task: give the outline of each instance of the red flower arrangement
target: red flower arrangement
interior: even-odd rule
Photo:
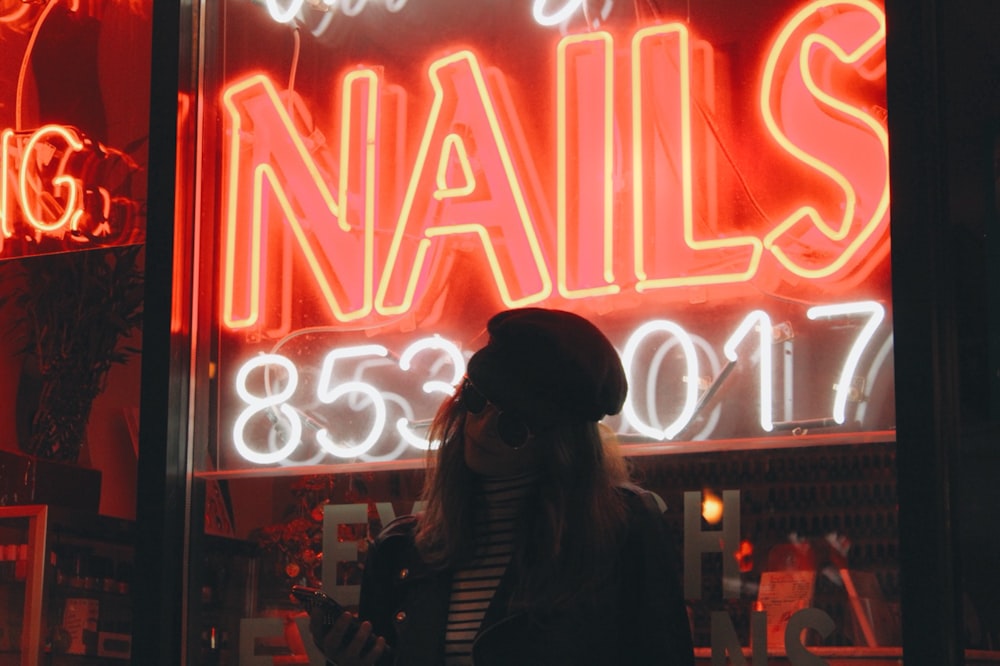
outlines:
[[[338,526],[338,541],[357,541],[361,561],[371,539],[382,528],[374,502],[369,499],[368,484],[373,474],[315,475],[299,477],[291,486],[293,501],[285,511],[286,519],[282,522],[260,528],[257,537],[258,543],[272,565],[274,574],[288,585],[295,583],[319,587],[322,580],[324,507],[332,502],[355,503],[368,502],[368,524],[359,526],[349,525]],[[364,561],[339,563],[337,570],[338,584],[359,584]],[[342,489],[337,485],[344,482],[347,486]]]

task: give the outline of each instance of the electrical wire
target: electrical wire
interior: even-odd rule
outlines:
[[[292,116],[292,100],[294,96],[295,85],[298,65],[300,57],[301,45],[301,40],[300,31],[297,25],[293,27],[293,45],[292,60],[289,73],[288,88],[288,98],[287,102],[289,115]]]
[[[31,55],[40,30],[47,17],[59,0],[48,0],[45,6],[41,12],[33,28],[20,65],[15,95],[15,131],[23,131],[22,120],[22,107],[24,87]]]

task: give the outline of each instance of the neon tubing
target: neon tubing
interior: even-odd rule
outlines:
[[[298,371],[292,362],[284,356],[273,354],[263,354],[249,360],[240,368],[236,378],[236,390],[238,395],[248,405],[238,416],[233,427],[233,442],[238,453],[247,461],[262,465],[272,464],[287,458],[301,442],[302,422],[298,412],[285,402],[295,393],[298,382]],[[291,425],[291,433],[286,438],[285,446],[269,453],[261,453],[252,449],[245,440],[244,431],[250,419],[258,414],[264,414],[270,418],[275,405]],[[289,377],[285,387],[276,394],[262,397],[252,395],[245,384],[250,373],[259,368],[265,368],[271,365],[276,365],[284,369]]]
[[[773,405],[773,337],[771,319],[766,313],[760,310],[755,310],[746,316],[724,345],[724,353],[730,361],[734,362],[739,359],[735,349],[754,329],[758,332],[759,355],[759,415],[761,427],[764,431],[769,432],[773,429],[773,419],[772,415]]]
[[[830,179],[842,191],[844,198],[842,218],[831,225],[816,208],[810,205],[800,206],[765,236],[764,245],[785,268],[797,276],[815,280],[829,278],[843,269],[864,244],[886,228],[889,203],[888,158],[888,135],[882,124],[867,113],[828,94],[815,82],[809,67],[809,57],[816,48],[824,48],[844,64],[856,65],[885,42],[885,15],[879,7],[865,0],[820,0],[803,7],[784,26],[771,48],[766,60],[759,100],[763,120],[769,132],[781,148],[800,161]],[[857,189],[838,169],[799,147],[789,138],[776,117],[773,104],[775,81],[787,79],[778,70],[780,57],[790,51],[796,53],[797,72],[803,85],[812,98],[808,103],[813,109],[817,102],[850,119],[867,130],[879,144],[879,159],[884,166],[883,182],[870,211],[859,210]],[[837,7],[847,7],[868,13],[874,21],[870,35],[849,51],[825,35],[812,33],[803,38],[800,46],[791,41],[805,23]],[[803,231],[791,232],[800,226],[819,232],[819,238],[811,238],[803,250]],[[834,260],[816,261],[813,257],[824,257],[834,253]],[[801,258],[811,259],[815,265],[805,265]]]
[[[60,166],[59,174],[50,180],[53,186],[66,188],[65,204],[62,215],[53,222],[46,222],[35,214],[28,202],[32,200],[31,195],[36,189],[33,183],[29,183],[28,174],[34,170],[28,167],[36,157],[35,149],[39,142],[52,136],[59,138],[67,144],[67,152],[79,152],[83,150],[84,143],[76,132],[69,128],[58,125],[45,125],[34,132],[25,146],[19,174],[19,190],[22,212],[27,222],[32,226],[42,232],[55,232],[67,226],[75,229],[79,219],[83,214],[83,210],[78,207],[83,198],[82,186],[77,179],[63,174]]]
[[[685,428],[693,416],[697,402],[698,384],[698,361],[696,351],[690,335],[679,324],[666,320],[655,320],[642,325],[630,336],[622,356],[622,361],[630,384],[633,384],[631,371],[635,356],[641,343],[652,333],[661,332],[670,334],[679,342],[686,361],[686,372],[680,381],[685,384],[685,401],[681,413],[672,423],[662,430],[653,427],[641,420],[635,410],[632,395],[628,397],[623,407],[623,414],[627,422],[642,434],[660,440],[670,440]],[[651,390],[655,392],[655,386],[650,386]]]
[[[563,38],[557,48],[557,220],[557,284],[560,295],[569,298],[584,298],[620,292],[614,276],[614,230],[613,207],[614,161],[613,157],[614,119],[614,59],[613,39],[609,33],[597,32]],[[569,219],[571,200],[575,216]]]
[[[812,307],[806,312],[809,319],[851,317],[868,315],[868,320],[859,333],[844,363],[836,388],[833,413],[834,420],[839,424],[844,424],[846,417],[846,406],[852,386],[854,376],[861,357],[884,318],[885,311],[882,305],[874,301],[864,301],[853,303]]]
[[[762,240],[751,235],[699,241],[694,235],[691,118],[691,75],[689,37],[685,24],[673,23],[639,30],[632,39],[631,79],[633,108],[632,131],[634,235],[634,268],[639,292],[660,288],[742,282],[750,280],[757,271],[763,250]],[[654,277],[650,275],[646,263],[646,239],[655,236],[668,237],[677,217],[681,220],[682,239],[656,238],[655,248],[673,251],[668,268],[674,276]],[[648,174],[647,162],[656,162],[652,155],[663,142],[679,151],[680,181],[656,173]],[[677,87],[672,91],[677,99],[676,117],[657,106],[666,86],[665,81]],[[651,201],[647,201],[647,184],[658,182]],[[657,86],[646,95],[647,84],[655,79]],[[655,224],[655,234],[646,231],[647,221]],[[731,270],[718,271],[717,265],[724,265]],[[675,188],[663,188],[664,182],[674,184]],[[672,60],[673,68],[663,64]]]
[[[398,315],[410,310],[416,298],[422,273],[428,271],[433,241],[442,236],[470,234],[480,239],[501,298],[507,307],[517,307],[544,300],[551,292],[552,286],[526,196],[522,190],[511,151],[500,124],[498,111],[487,87],[484,73],[476,57],[470,51],[461,51],[433,62],[428,73],[434,97],[376,295],[375,309],[383,315]],[[474,135],[478,155],[491,199],[471,209],[488,218],[465,223],[469,215],[460,213],[473,205],[468,196],[456,197],[459,193],[434,189],[440,162],[433,159],[445,149],[445,136],[452,147],[460,138],[450,131],[442,137],[442,128],[451,128],[456,124],[465,124]],[[508,275],[515,278],[520,291],[514,294]],[[494,242],[493,233],[502,234],[502,242]],[[434,190],[448,197],[440,199],[433,196]],[[502,262],[498,247],[507,259]],[[478,192],[480,175],[476,174]],[[464,151],[471,157],[467,144]],[[435,166],[426,168],[429,161]]]

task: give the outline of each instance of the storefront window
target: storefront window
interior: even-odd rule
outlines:
[[[148,209],[151,0],[81,0],[72,2],[0,2],[0,341],[0,653],[0,664],[126,663],[130,657],[136,612],[129,590],[134,579],[138,425]]]
[[[186,619],[192,647],[207,663],[322,663],[287,592],[293,583],[320,585],[346,605],[356,604],[366,545],[390,519],[415,510],[429,450],[427,427],[438,405],[461,380],[470,354],[484,344],[486,318],[503,309],[534,305],[571,310],[592,319],[616,346],[630,379],[623,413],[605,420],[633,465],[637,481],[659,495],[676,538],[693,634],[700,659],[804,659],[803,655],[899,654],[900,638],[892,315],[889,263],[889,185],[885,87],[885,18],[880,2],[776,2],[683,7],[661,2],[450,3],[431,0],[340,3],[225,0],[207,9],[199,171],[197,293],[205,300],[195,382],[195,476],[205,509],[192,571],[199,598]]]

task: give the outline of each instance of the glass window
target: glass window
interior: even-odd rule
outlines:
[[[197,282],[203,318],[195,393],[197,493],[205,518],[191,572],[201,600],[187,617],[188,632],[206,663],[248,663],[256,656],[320,663],[288,591],[293,583],[319,585],[349,606],[357,603],[366,545],[391,518],[419,509],[429,421],[462,379],[469,355],[485,343],[484,322],[497,311],[522,306],[557,307],[590,317],[613,342],[629,375],[630,394],[622,412],[604,421],[630,460],[637,481],[659,495],[672,529],[698,655],[844,655],[861,648],[899,653],[900,639],[892,318],[890,289],[884,11],[878,2],[664,3],[365,1],[326,7],[317,3],[227,0],[207,8],[204,43]]]

